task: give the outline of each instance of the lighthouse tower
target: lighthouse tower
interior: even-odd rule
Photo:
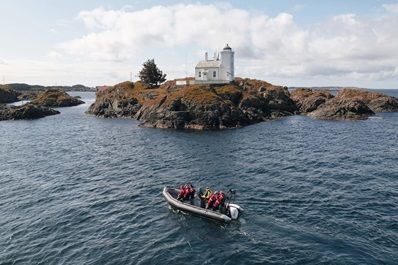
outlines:
[[[230,82],[234,80],[234,52],[228,44],[227,44],[225,48],[220,52],[221,54],[221,69],[220,74],[222,75],[219,77],[223,80]]]

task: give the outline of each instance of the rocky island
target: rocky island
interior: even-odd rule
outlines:
[[[393,97],[358,89],[345,89],[339,92],[334,96],[327,91],[320,91],[305,88],[297,89],[290,93],[286,87],[276,86],[260,80],[236,78],[232,83],[224,85],[198,84],[179,87],[175,81],[169,81],[156,88],[147,88],[140,82],[126,82],[98,90],[96,94],[96,100],[89,108],[87,113],[106,118],[129,117],[141,121],[143,126],[158,128],[191,129],[205,130],[212,129],[235,128],[259,122],[296,114],[303,114],[318,119],[340,120],[345,119],[350,120],[365,119],[376,112],[393,111],[398,111],[398,100]]]
[[[59,114],[60,112],[49,107],[60,107],[75,106],[84,103],[84,102],[77,98],[71,96],[64,91],[57,89],[49,89],[34,95],[34,97],[27,99],[32,99],[32,101],[26,104],[19,106],[8,106],[4,104],[0,104],[0,120],[10,120],[31,119],[35,119],[40,118],[51,115]],[[0,89],[0,103],[11,103],[16,102],[20,100],[22,94],[13,90],[13,89],[7,86],[2,86]]]
[[[177,87],[174,81],[169,81],[155,89],[148,89],[140,82],[133,83],[126,82],[98,91],[96,95],[96,101],[90,106],[88,113],[104,117],[131,117],[143,122],[143,126],[159,128],[192,129],[204,130],[209,129],[233,128],[251,124],[258,122],[294,114],[296,107],[292,100],[286,87],[275,86],[263,81],[247,79],[238,79],[229,85],[190,85],[182,87]]]
[[[334,120],[355,120],[366,119],[378,112],[398,112],[398,100],[397,98],[378,93],[356,88],[345,88],[338,91],[336,97],[327,91],[308,89],[295,89],[291,94],[301,114],[307,114],[311,117],[319,119]]]
[[[60,112],[56,110],[47,107],[41,106],[40,106],[30,103],[19,106],[8,106],[0,105],[0,121],[5,120],[13,120],[32,119],[36,119],[52,115],[59,114]]]
[[[64,91],[59,89],[48,89],[44,91],[39,93],[32,102],[34,104],[42,106],[51,107],[65,107],[76,106],[84,103],[83,101],[75,97],[73,97],[68,94]]]
[[[20,94],[12,89],[10,86],[6,85],[0,85],[0,104],[3,103],[10,103],[18,101],[18,97]]]

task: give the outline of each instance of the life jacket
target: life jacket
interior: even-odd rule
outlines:
[[[221,192],[220,192],[217,197],[217,198],[220,202],[221,203],[224,199],[224,194]]]
[[[213,193],[212,192],[210,189],[206,189],[204,194],[202,196],[203,199],[208,200],[209,200]]]
[[[214,203],[213,205],[213,209],[217,209],[221,203],[221,201],[217,198]]]
[[[180,187],[179,197],[181,198],[185,198],[186,197],[188,192],[187,187],[187,185],[184,185]]]
[[[214,195],[211,195],[208,201],[208,208],[212,208],[213,206],[213,205],[217,199],[217,195],[216,194],[212,194]]]

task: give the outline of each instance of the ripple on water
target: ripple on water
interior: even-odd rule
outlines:
[[[398,177],[397,114],[380,114],[366,121],[354,122],[338,122],[316,121],[300,115],[246,127],[241,129],[216,132],[184,132],[140,128],[137,121],[124,119],[101,119],[83,114],[87,106],[60,109],[62,114],[35,121],[17,121],[1,123],[0,160],[0,221],[0,263],[58,264],[178,264],[187,261],[191,264],[398,264]],[[224,225],[170,210],[160,194],[164,185],[177,186],[185,182],[225,189],[233,188],[238,191],[236,201],[246,209],[240,222]],[[93,94],[82,93],[83,99],[93,100]]]

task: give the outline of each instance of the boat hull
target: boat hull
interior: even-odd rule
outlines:
[[[200,201],[197,197],[192,201],[180,202],[182,201],[177,200],[178,190],[168,187],[163,188],[163,195],[168,203],[174,208],[184,212],[200,216],[205,218],[222,222],[230,222],[232,219],[228,216],[217,211],[214,211],[210,209],[206,209],[200,206]]]

